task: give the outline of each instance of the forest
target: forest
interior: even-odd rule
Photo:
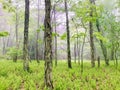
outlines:
[[[0,90],[120,90],[120,66],[119,64],[120,56],[120,0],[0,0],[0,62]]]

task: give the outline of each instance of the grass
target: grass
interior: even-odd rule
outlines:
[[[84,65],[84,71],[82,75],[80,71],[80,67],[78,64],[72,63],[73,67],[72,69],[68,69],[67,67],[67,63],[65,62],[60,62],[59,60],[58,65],[56,68],[53,64],[53,78],[54,90],[120,90],[120,67],[118,66],[117,70],[111,61],[109,67],[106,67],[103,63],[100,68],[97,68],[97,65],[95,68],[91,68],[90,63],[91,62],[85,62]],[[23,65],[22,61],[16,62],[18,63],[14,63],[11,61],[4,60],[0,61],[0,90],[45,90],[44,85],[44,64],[43,60],[40,64],[37,64],[34,60],[31,64],[30,62],[30,69],[31,69],[30,73],[25,72],[24,73],[22,64]]]

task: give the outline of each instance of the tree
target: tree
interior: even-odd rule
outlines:
[[[90,21],[89,24],[90,32],[89,30],[90,36],[90,42],[91,56],[91,63],[92,67],[95,67],[95,59],[94,52],[95,54],[94,46],[94,42],[93,29],[93,21]],[[93,18],[93,7],[92,6],[94,2],[94,0],[90,0],[90,1],[91,6],[90,17]]]
[[[25,14],[24,27],[24,38],[23,51],[23,56],[24,62],[23,63],[23,67],[25,71],[29,71],[29,63],[28,50],[28,36],[29,22],[29,0],[25,0]]]
[[[84,60],[83,55],[84,49],[86,37],[87,29],[84,24],[82,20],[81,21],[83,28],[84,26],[85,32],[83,35],[83,39],[81,51],[81,73],[83,73],[83,58]]]
[[[100,40],[100,44],[103,54],[105,60],[105,64],[108,65],[109,65],[109,59],[107,57],[107,51],[106,47],[103,42],[104,41]],[[99,33],[101,33],[100,25],[99,24],[99,20],[97,18],[96,22],[96,26],[98,30]]]
[[[105,60],[105,64],[108,65],[109,65],[109,60],[107,56],[107,49],[105,45],[104,44],[103,40],[100,39],[99,42],[100,40],[100,44],[103,54]],[[99,33],[102,33],[100,26],[100,25],[98,17],[97,16],[96,20],[96,26]],[[96,17],[97,15],[98,16],[96,10],[95,8]],[[93,0],[93,4],[95,5],[95,1]]]
[[[37,34],[36,37],[37,38],[36,41],[36,58],[38,64],[39,62],[39,47],[38,43],[39,37],[39,31],[37,29],[36,34]],[[38,26],[37,27],[39,30],[40,26],[39,28],[40,24],[39,26],[40,18],[40,10],[39,12],[40,8],[40,4],[39,6],[40,2],[40,0],[38,0],[38,9],[37,7],[38,11]]]
[[[16,39],[16,50],[19,48],[18,39],[18,6],[16,1],[16,8],[15,17],[16,15],[15,23],[15,27]],[[13,61],[16,62],[18,58],[18,53],[16,52],[15,59],[14,57]]]
[[[57,34],[56,21],[56,5],[54,3],[54,9],[53,7],[54,15],[54,20],[55,28],[54,26],[55,32],[55,66],[57,66]]]
[[[65,6],[66,18],[66,24],[67,36],[67,54],[68,64],[68,68],[72,68],[71,61],[71,56],[70,43],[70,37],[69,24],[68,13],[67,0],[63,1],[65,2]]]
[[[45,16],[44,25],[45,29],[44,34],[45,48],[45,53],[44,51],[45,56],[44,54],[45,60],[45,75],[44,80],[45,78],[45,84],[47,88],[52,89],[53,89],[52,76],[52,36],[51,21],[51,15],[50,17],[51,9],[51,0],[45,0]]]
[[[80,39],[78,28],[78,26],[75,22],[73,18],[72,20],[73,22],[76,30],[76,34],[75,37],[76,35],[75,39],[77,39],[73,41],[75,41],[74,44],[74,52],[75,62],[76,64],[76,55],[78,58],[78,63],[80,66],[80,52],[81,44],[79,39]]]

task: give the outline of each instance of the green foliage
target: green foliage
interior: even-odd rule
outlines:
[[[73,35],[72,34],[72,38],[80,38],[86,36],[86,34],[82,32],[78,33],[77,35],[77,33]]]
[[[119,73],[120,67],[118,67],[117,71],[116,68],[114,66],[113,62],[110,62],[110,65],[112,66],[106,67],[103,64],[103,62],[100,63],[102,63],[100,68],[94,67],[96,68],[90,68],[90,62],[85,62],[84,65],[84,70],[83,74],[80,73],[80,69],[81,69],[78,65],[73,63],[73,69],[68,69],[66,63],[61,61],[57,67],[55,68],[53,68],[53,78],[54,90],[93,90],[97,89],[104,90],[119,90],[119,85],[120,85],[119,81],[120,77],[119,78],[120,72]],[[9,90],[7,89],[14,90],[22,90],[20,89],[29,90],[46,90],[48,89],[44,87],[44,62],[42,62],[39,65],[35,62],[30,63],[31,69],[31,73],[24,72],[23,68],[23,64],[22,61],[18,61],[17,63],[13,63],[12,61],[7,61],[3,60],[5,61],[0,61],[0,81],[0,89],[3,90]]]
[[[61,40],[66,40],[67,36],[67,33],[65,33],[60,36]]]
[[[15,7],[13,5],[12,7],[11,0],[6,1],[8,0],[5,1],[2,1],[2,3],[3,9],[9,12],[15,12]]]
[[[94,37],[95,35],[98,40],[102,40],[103,42],[107,42],[107,38],[103,37],[103,35],[99,32],[94,32]]]
[[[40,29],[35,30],[37,31],[38,34],[40,31]]]
[[[7,32],[0,32],[0,37],[8,36],[10,34]]]
[[[86,23],[90,21],[92,22],[95,22],[97,18],[96,12],[93,12],[93,16],[91,18],[90,13],[92,8],[95,11],[96,7],[98,11],[99,8],[97,8],[97,6],[90,4],[89,0],[80,1],[79,3],[77,3],[77,5],[73,5],[73,7],[72,7],[72,11],[74,11],[76,15],[76,17],[78,17],[82,19],[84,23]],[[99,7],[99,6],[98,6]]]
[[[22,50],[20,49],[15,48],[17,47],[10,47],[12,48],[8,48],[7,53],[7,58],[10,59],[14,59],[16,55],[20,58],[21,56],[22,58]]]
[[[44,31],[44,25],[40,25],[38,29],[36,30],[39,34],[40,31]]]
[[[58,33],[52,32],[52,36],[54,37],[57,36],[58,38],[59,34]]]

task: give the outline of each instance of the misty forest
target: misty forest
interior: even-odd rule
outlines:
[[[120,90],[120,65],[119,63],[120,57],[120,0],[0,0],[0,90]]]

